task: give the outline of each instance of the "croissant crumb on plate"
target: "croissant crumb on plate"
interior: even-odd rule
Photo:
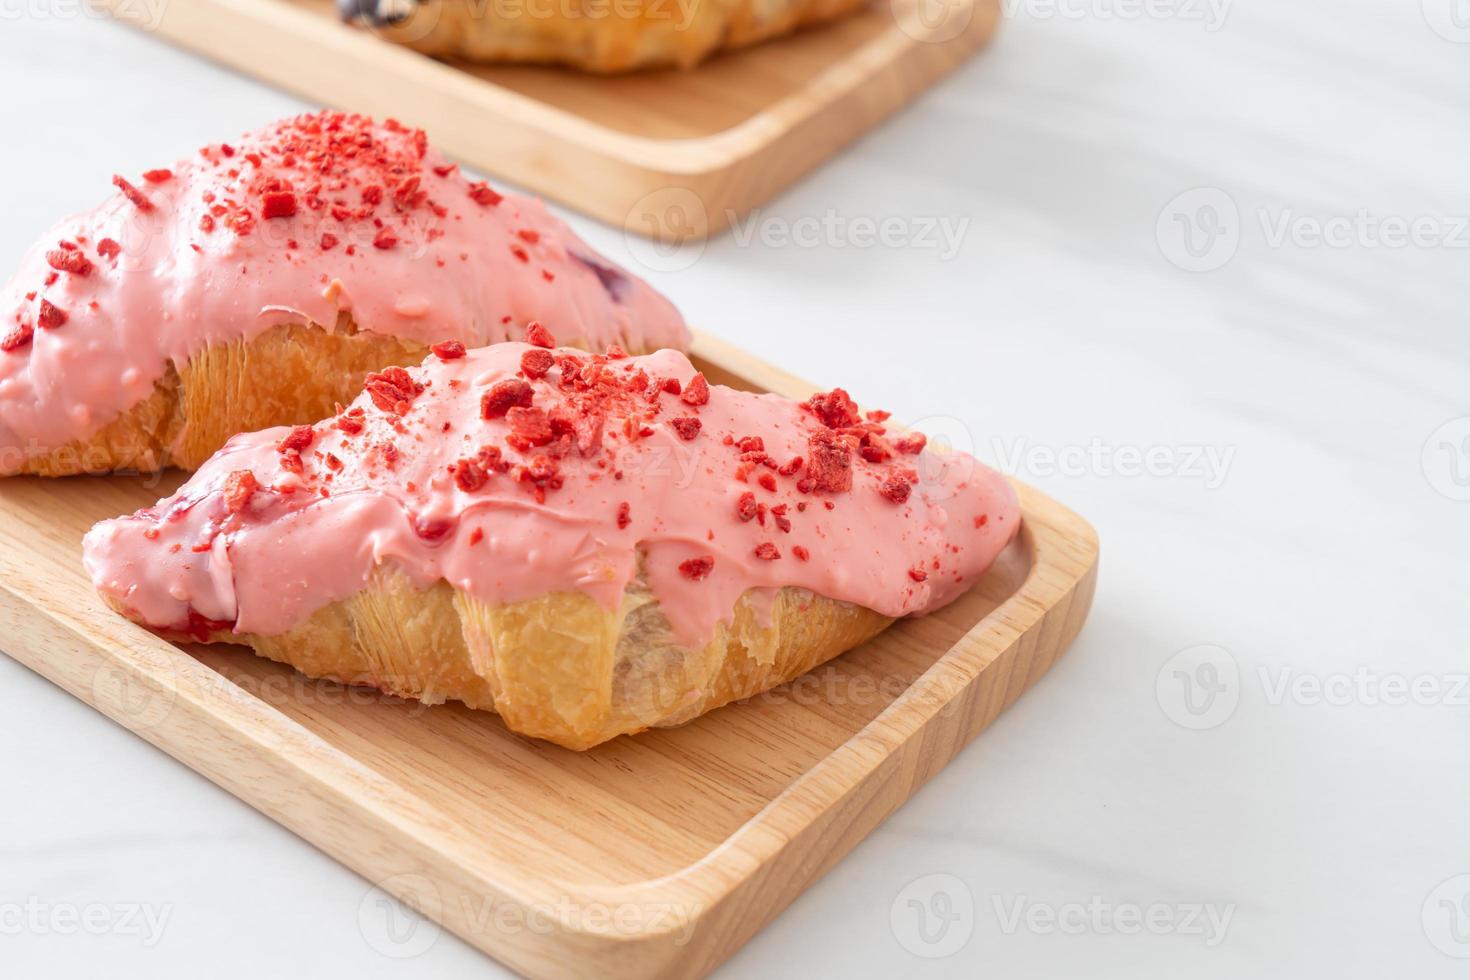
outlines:
[[[314,677],[364,684],[432,704],[451,699],[499,713],[511,730],[579,749],[654,726],[671,726],[787,681],[872,637],[897,617],[925,613],[952,601],[974,584],[1019,530],[1018,500],[1006,480],[966,455],[929,453],[922,436],[893,433],[881,411],[862,415],[841,388],[799,403],[711,384],[676,350],[632,358],[617,347],[597,356],[555,346],[540,328],[524,343],[442,349],[418,367],[374,373],[353,404],[322,423],[257,432],[234,438],[171,497],[135,515],[99,523],[85,538],[84,561],[98,590],[119,612],[172,639],[240,643]]]
[[[598,74],[657,67],[692,67],[719,51],[740,48],[851,14],[863,8],[864,0],[606,0],[602,3],[565,0],[337,0],[342,19],[363,24],[382,37],[430,55],[484,62],[515,62],[562,64]]]
[[[367,372],[419,362],[434,344],[450,340],[475,347],[516,337],[532,322],[542,322],[575,345],[600,350],[613,343],[633,352],[688,345],[688,331],[674,308],[646,284],[601,257],[541,205],[470,180],[429,146],[423,131],[337,111],[291,118],[136,178],[113,177],[117,194],[98,209],[64,220],[32,248],[0,295],[0,476],[27,473],[47,475],[199,465],[234,432],[314,421],[357,394]]]

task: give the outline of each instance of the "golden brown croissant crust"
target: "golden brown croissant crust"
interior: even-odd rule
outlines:
[[[171,639],[248,644],[260,655],[292,666],[311,677],[373,686],[388,693],[436,704],[450,699],[498,713],[511,730],[582,751],[621,734],[682,724],[729,702],[756,695],[804,673],[881,632],[892,620],[868,609],[788,587],[775,594],[768,616],[748,593],[737,605],[731,626],[719,625],[714,639],[698,650],[683,650],[673,643],[667,622],[640,575],[625,591],[621,608],[611,613],[582,593],[559,593],[512,604],[489,606],[442,581],[420,590],[401,574],[381,565],[361,592],[323,608],[284,634],[269,637],[215,629],[201,636],[171,635]]]
[[[601,74],[650,67],[691,67],[719,51],[743,47],[852,13],[863,6],[862,0],[426,0],[341,0],[344,15],[369,24],[378,35],[428,54],[488,62],[558,63]]]
[[[171,466],[194,470],[237,433],[310,422],[332,414],[337,404],[349,402],[361,392],[365,375],[388,367],[416,364],[429,352],[425,345],[383,334],[359,330],[345,312],[334,330],[303,323],[275,326],[250,339],[205,348],[180,368],[170,366],[151,395],[86,439],[79,439],[49,453],[24,459],[0,457],[0,477],[24,474],[52,477],[105,472],[151,472]],[[585,346],[574,338],[571,346]]]

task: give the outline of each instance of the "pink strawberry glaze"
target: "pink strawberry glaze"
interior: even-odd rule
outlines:
[[[692,647],[708,639],[746,591],[793,586],[897,616],[928,612],[954,600],[980,577],[1019,530],[1018,498],[1002,476],[967,456],[901,455],[878,466],[853,455],[851,491],[802,491],[797,487],[810,468],[786,476],[759,463],[740,481],[741,448],[724,442],[757,434],[778,463],[809,452],[810,437],[826,427],[812,412],[784,398],[711,386],[708,404],[695,407],[668,393],[631,397],[608,413],[599,448],[584,454],[571,442],[596,443],[579,427],[559,461],[562,486],[546,486],[544,504],[517,474],[526,456],[506,444],[513,428],[505,418],[483,420],[480,397],[496,382],[515,376],[528,345],[509,342],[444,362],[432,356],[410,375],[425,386],[401,419],[364,394],[341,417],[317,425],[300,475],[283,466],[279,446],[292,430],[276,429],[237,436],[172,496],[137,515],[101,522],[86,535],[83,560],[98,590],[120,601],[144,625],[183,631],[203,619],[235,624],[237,631],[269,635],[284,632],[322,606],[359,591],[376,565],[391,562],[421,586],[442,579],[489,603],[513,602],[560,591],[581,591],[612,610],[636,571],[637,549],[644,549],[649,584],[681,644]],[[686,389],[695,369],[683,354],[666,349],[645,357],[598,361],[620,383],[643,372],[653,379],[677,378]],[[501,447],[511,468],[468,493],[458,485],[449,467],[488,445]],[[556,414],[579,408],[558,383],[566,368],[533,382],[535,406]],[[738,500],[749,491],[767,508],[785,503],[792,528],[782,533],[773,514],[742,522]],[[235,518],[229,515],[225,488],[247,469],[261,484]],[[879,492],[880,483],[905,470],[923,475],[906,502],[897,505]],[[681,562],[712,556],[714,570],[698,581],[681,572]],[[699,418],[703,428],[689,441],[675,432],[672,419]],[[343,419],[361,418],[363,431],[349,435],[337,428]],[[769,541],[782,557],[763,561],[755,550]],[[650,414],[624,427],[627,407]],[[386,464],[382,442],[397,448],[397,461]],[[774,492],[760,485],[766,473],[776,482]]]
[[[172,167],[166,180],[131,179],[152,209],[143,211],[122,192],[96,210],[62,221],[32,248],[0,295],[0,346],[12,332],[33,328],[32,341],[0,353],[0,454],[30,458],[89,435],[148,396],[170,362],[181,365],[206,346],[251,337],[271,326],[306,319],[331,327],[340,310],[350,310],[360,328],[430,343],[452,338],[476,347],[518,336],[532,319],[597,351],[615,342],[641,349],[688,346],[688,330],[672,305],[644,283],[599,256],[538,201],[496,194],[476,187],[426,144],[421,132],[356,116],[324,112],[284,121],[243,137],[235,146],[213,145]],[[52,269],[46,255],[64,241],[74,244],[92,268],[86,275]],[[272,189],[289,185],[297,212],[270,219]],[[42,300],[65,312],[66,322],[50,330],[38,326]],[[393,190],[416,177],[400,198]]]

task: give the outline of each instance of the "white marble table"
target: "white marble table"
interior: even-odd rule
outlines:
[[[718,239],[688,269],[647,273],[699,324],[817,381],[846,382],[866,400],[970,434],[979,453],[1044,488],[1096,522],[1105,546],[1102,580],[1090,626],[1053,673],[891,820],[728,964],[724,976],[1463,977],[1470,963],[1470,652],[1464,628],[1470,565],[1470,5],[1463,0],[1190,0],[1013,0],[1000,42],[904,114],[769,206],[745,235]],[[15,663],[0,657],[4,792],[0,823],[0,973],[10,977],[497,976],[501,969],[446,933],[413,959],[386,959],[358,929],[366,884],[275,824]],[[1,0],[0,268],[62,212],[94,203],[114,170],[130,173],[298,108],[293,99],[52,0]],[[620,233],[573,218],[593,242],[638,266]],[[897,216],[897,245],[862,247],[863,223]],[[955,233],[953,248],[929,244],[929,224]]]

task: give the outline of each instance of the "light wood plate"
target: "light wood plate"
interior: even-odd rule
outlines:
[[[440,62],[338,22],[330,0],[169,0],[163,4],[116,0],[94,2],[183,46],[321,103],[396,118],[425,128],[434,142],[452,156],[607,222],[677,245],[713,233],[748,213],[910,100],[982,46],[1000,24],[1000,0],[875,0],[874,10],[753,48],[720,56],[694,70],[645,72],[609,77],[538,67],[490,67]]]
[[[868,643],[775,692],[717,710],[684,727],[623,737],[581,754],[510,734],[495,715],[452,705],[428,707],[308,679],[237,647],[175,647],[110,612],[95,595],[79,562],[79,538],[94,521],[150,504],[181,480],[169,477],[0,481],[0,630],[6,652],[187,764],[478,947],[528,976],[699,977],[718,965],[862,839],[1048,670],[1081,628],[1094,594],[1098,541],[1086,521],[1023,484],[1021,537],[970,593],[931,617],[901,622]],[[713,381],[804,398],[813,388],[723,344],[700,337],[695,360]]]

